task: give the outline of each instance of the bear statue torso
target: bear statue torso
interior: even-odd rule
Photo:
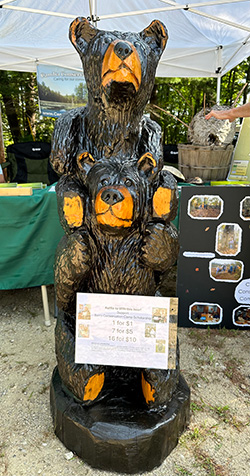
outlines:
[[[132,124],[124,126],[119,122],[115,123],[110,123],[106,120],[102,121],[96,125],[96,131],[94,126],[89,126],[89,113],[88,106],[84,108],[77,108],[72,110],[57,120],[53,138],[53,147],[51,153],[51,162],[55,170],[60,174],[69,173],[74,174],[76,170],[76,161],[71,158],[76,157],[80,150],[86,150],[92,154],[94,158],[109,158],[121,153],[139,157],[146,151],[151,152],[154,157],[161,163],[162,158],[161,139],[161,129],[159,125],[146,116],[142,116],[138,124]]]
[[[153,270],[147,269],[141,260],[141,253],[143,242],[142,230],[135,229],[126,236],[120,237],[109,235],[104,235],[100,238],[100,233],[96,234],[92,239],[89,234],[89,241],[92,257],[92,268],[90,272],[88,283],[88,292],[102,293],[121,294],[154,295],[156,287],[155,283]],[[103,249],[106,250],[104,255]]]

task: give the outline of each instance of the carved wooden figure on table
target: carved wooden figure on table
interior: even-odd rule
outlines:
[[[178,195],[176,181],[170,173],[162,170],[161,133],[158,125],[142,115],[153,87],[156,68],[167,41],[166,27],[158,21],[154,21],[140,33],[107,32],[94,28],[85,18],[74,20],[70,27],[70,39],[81,56],[88,90],[88,105],[61,116],[55,127],[52,149],[51,161],[56,171],[62,175],[56,187],[59,215],[65,234],[58,247],[55,264],[55,281],[57,304],[60,309],[56,328],[56,350],[58,365],[53,376],[51,388],[51,403],[56,433],[65,445],[94,466],[126,472],[133,472],[149,469],[160,464],[177,443],[179,435],[187,423],[189,406],[189,391],[184,381],[180,379],[178,349],[175,370],[141,369],[84,364],[76,364],[74,360],[76,305],[76,292],[154,295],[158,292],[162,278],[176,261],[178,253],[178,239],[176,230],[171,223],[177,212]],[[88,423],[99,418],[102,425],[106,418],[109,425],[117,426],[117,416],[111,416],[117,411],[124,427],[124,414],[128,419],[126,423],[130,428],[138,412],[148,416],[151,424],[145,425],[141,440],[137,437],[138,450],[143,455],[149,439],[163,449],[155,457],[153,448],[140,459],[129,449],[133,444],[133,438],[124,436],[124,458],[121,454],[120,437],[110,446],[108,442],[115,434],[104,433],[96,439]],[[152,424],[150,410],[158,411],[160,420],[165,410],[165,425],[170,443],[163,442],[167,435],[159,435],[159,422]],[[97,453],[101,447],[109,456],[107,461],[98,459]],[[168,414],[171,404],[174,410]],[[177,422],[173,430],[173,420]]]

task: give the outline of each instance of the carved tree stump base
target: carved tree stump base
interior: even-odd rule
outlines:
[[[92,467],[104,470],[130,474],[149,471],[160,465],[175,447],[181,434],[187,426],[189,421],[190,397],[190,391],[183,377],[181,375],[177,389],[167,409],[159,411],[149,411],[134,399],[133,403],[116,394],[107,400],[99,402],[89,407],[84,407],[70,396],[64,392],[58,370],[56,366],[52,376],[50,400],[55,432],[57,436],[67,448],[76,454]]]

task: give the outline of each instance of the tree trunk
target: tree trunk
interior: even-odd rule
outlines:
[[[3,163],[5,160],[4,145],[3,136],[2,121],[1,108],[1,104],[0,107],[0,163]]]
[[[1,165],[4,161],[5,163],[5,153],[4,146],[3,133],[2,122],[1,105],[0,106],[0,163]],[[6,168],[3,172],[5,180],[7,180],[7,171]]]
[[[1,88],[1,92],[3,101],[5,108],[5,112],[8,119],[8,121],[11,132],[12,137],[14,142],[18,142],[22,136],[18,118],[16,111],[14,102],[12,97],[10,93],[7,92],[7,88],[5,87],[6,88]],[[5,71],[0,71],[0,83],[2,83],[5,85],[9,83],[7,72]]]
[[[36,113],[36,109],[37,95],[35,89],[35,79],[34,75],[31,75],[30,78],[29,82],[25,89],[25,98],[26,112],[27,130],[31,133],[34,140],[35,140],[36,128],[36,123],[35,119]]]
[[[246,83],[248,83],[248,85],[249,85],[250,81],[250,57],[248,57],[248,68],[246,74]],[[247,96],[249,92],[249,87],[250,86],[248,86],[244,89],[243,96],[243,103],[245,104],[247,101]]]

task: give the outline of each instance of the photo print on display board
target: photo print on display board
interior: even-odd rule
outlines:
[[[183,186],[181,190],[179,223],[180,243],[180,249],[178,262],[177,295],[179,302],[178,322],[180,327],[198,327],[207,326],[246,329],[250,324],[250,266],[249,253],[250,231],[248,220],[250,219],[250,195],[244,186]]]
[[[219,218],[223,212],[223,200],[219,196],[215,195],[195,195],[189,200],[188,205],[188,213],[191,218],[205,220],[211,220]]]
[[[235,256],[239,253],[241,249],[242,229],[238,224],[234,223],[222,223],[217,227],[216,238],[216,250],[220,255],[231,256]]]
[[[250,220],[250,196],[247,196],[241,201],[240,206],[240,215],[243,220]]]
[[[244,263],[240,261],[236,260],[222,259],[214,259],[210,261],[209,266],[210,277],[216,281],[237,282],[241,280],[243,275],[244,267]]]
[[[250,306],[240,306],[233,311],[233,321],[235,325],[240,326],[246,326],[250,327]]]
[[[206,303],[202,303],[196,302],[191,305],[189,309],[189,317],[190,321],[196,324],[198,323],[203,325],[206,324],[212,325],[216,324],[220,324],[222,320],[222,316],[223,312],[221,307],[220,306],[216,304]]]

